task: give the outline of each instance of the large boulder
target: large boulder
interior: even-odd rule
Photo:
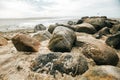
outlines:
[[[119,30],[120,32],[120,24],[116,24],[118,25],[114,25],[110,30],[111,33],[114,34],[116,34]]]
[[[79,32],[83,32],[91,34],[94,34],[96,31],[96,29],[94,28],[95,27],[88,23],[83,23],[81,24],[73,26],[75,27],[75,31]]]
[[[56,28],[55,29],[53,33],[53,35],[49,42],[48,48],[52,51],[57,52],[67,52],[71,51],[72,47],[74,44],[76,40],[76,36],[73,30],[70,29],[62,26],[60,26]]]
[[[107,38],[106,43],[108,45],[114,48],[119,49],[120,49],[120,32],[117,33]]]
[[[18,34],[12,38],[12,41],[17,50],[20,51],[32,52],[36,52],[39,51],[39,47],[40,45],[39,41],[36,40],[24,34]]]
[[[8,44],[8,42],[5,38],[0,35],[0,46],[3,46]]]
[[[46,31],[40,31],[38,32],[34,34],[33,33],[33,38],[40,41],[44,41],[50,39],[52,36],[50,32]]]
[[[35,32],[39,31],[46,30],[46,28],[43,24],[39,24],[35,26],[34,31]]]
[[[120,68],[112,66],[98,66],[94,67],[90,69],[84,74],[82,76],[80,79],[81,80],[120,80]]]
[[[105,19],[104,18],[96,17],[92,17],[90,18],[86,18],[84,21],[84,22],[92,24],[95,28],[96,30],[100,30],[101,28],[105,27],[106,23],[105,24]]]
[[[117,65],[117,64],[119,60],[118,56],[115,50],[112,48],[108,46],[101,40],[96,39],[94,38],[90,35],[85,35],[87,36],[81,36],[77,37],[78,41],[81,42],[81,45],[78,46],[82,47],[82,53],[88,58],[90,58],[94,60],[97,65]]]
[[[74,56],[70,53],[51,53],[47,54],[42,54],[39,56],[32,62],[31,69],[36,72],[42,72],[40,73],[45,72],[52,74],[50,75],[55,75],[56,73],[56,71],[58,71],[62,74],[66,73],[67,74],[74,76],[77,75],[82,74],[86,71],[88,70],[88,66],[87,61],[83,56],[75,56],[74,54]]]

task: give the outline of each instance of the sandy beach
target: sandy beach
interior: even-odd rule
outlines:
[[[0,25],[0,36],[1,36],[6,39],[8,43],[6,45],[0,46],[0,80],[96,80],[91,78],[89,79],[82,79],[81,75],[82,76],[85,77],[87,73],[84,74],[84,73],[78,75],[72,76],[66,72],[64,73],[59,72],[59,69],[55,76],[50,74],[49,72],[48,74],[45,72],[41,73],[33,71],[30,69],[33,67],[35,59],[40,55],[44,54],[53,53],[57,53],[49,49],[52,49],[48,47],[52,38],[53,37],[48,38],[44,37],[43,36],[49,33],[44,32],[49,30],[49,25],[55,25],[55,23],[59,23],[59,25],[65,27],[65,29],[67,24],[67,29],[69,29],[74,32],[76,36],[77,41],[75,46],[72,46],[72,49],[68,52],[62,52],[63,54],[66,53],[70,54],[73,56],[77,56],[82,55],[86,60],[88,64],[88,69],[84,72],[86,72],[90,69],[97,66],[105,66],[110,65],[116,67],[114,68],[118,68],[118,73],[115,73],[115,76],[113,75],[109,73],[105,76],[110,75],[112,75],[112,78],[104,77],[100,79],[99,78],[98,76],[98,80],[116,80],[120,80],[120,76],[116,76],[119,75],[120,75],[120,50],[107,45],[106,42],[107,39],[114,34],[110,33],[105,35],[101,33],[99,34],[102,34],[102,37],[98,39],[96,39],[95,35],[98,34],[99,30],[92,33],[86,33],[88,32],[92,29],[93,30],[91,27],[89,31],[83,31],[81,32],[80,30],[78,31],[71,30],[72,28],[78,29],[78,28],[74,27],[79,24],[74,24],[70,25],[66,23],[70,20],[66,19],[62,19],[64,20],[49,20],[39,21],[41,20],[34,21],[31,23],[33,21],[29,21],[25,23],[22,23],[25,21],[21,21],[19,24],[23,24],[22,26],[18,27],[11,27],[11,24],[9,24],[9,27],[1,27]],[[14,36],[15,36],[18,34],[23,34],[32,38],[33,39],[34,37],[32,36],[38,33],[39,32],[42,32],[45,34],[41,37],[40,35],[40,39],[42,41],[39,41],[40,45],[37,52],[33,52],[19,51],[16,49],[15,45],[12,40]],[[114,57],[111,50],[115,51],[118,56],[119,60],[117,61],[116,59],[114,60],[118,62],[117,63],[115,66],[113,63],[109,63],[109,59],[113,57],[109,57],[105,56],[105,59],[108,59],[108,63],[107,60],[104,64],[104,59],[103,62],[96,61],[96,55],[99,59],[99,56],[103,56],[108,53]],[[35,25],[37,25],[38,24],[42,24],[48,28],[45,30],[38,30],[38,32],[37,32],[35,32]],[[84,53],[84,50],[86,50],[86,54],[87,54],[87,49],[89,47],[88,42],[91,46],[90,47],[91,50],[90,54],[87,55],[88,56],[87,58],[86,55],[82,54],[81,53]],[[72,21],[77,23],[78,19],[69,19]],[[85,44],[82,48],[81,46],[82,42],[86,43]],[[94,57],[90,58],[91,53],[93,57],[93,55],[95,55],[95,60]],[[111,23],[114,23],[118,21],[115,21],[115,22],[111,20]],[[28,27],[27,28],[24,24],[27,24]],[[120,18],[115,20],[119,20],[120,22]],[[113,28],[109,27],[107,28],[111,29]],[[50,33],[51,36],[53,36],[54,35]],[[19,23],[17,22],[14,24],[18,24]],[[38,37],[34,39],[38,39],[39,37]],[[104,48],[106,49],[104,51],[103,47]],[[87,47],[86,49],[86,45],[88,45]],[[112,73],[112,69],[110,72]],[[103,28],[106,27],[105,25]],[[55,34],[54,30],[53,33]],[[94,74],[92,77],[95,76]],[[84,20],[83,24],[85,22]],[[114,25],[111,26],[114,27]],[[100,31],[102,29],[101,27]],[[115,58],[111,59],[113,60]],[[108,51],[110,50],[111,52]],[[90,76],[89,74],[88,77]],[[80,24],[82,24],[81,22]],[[85,25],[87,25],[86,23]],[[71,28],[69,27],[73,27]],[[40,29],[42,29],[41,27]],[[87,29],[86,27],[85,29]],[[101,48],[102,46],[103,48]],[[83,52],[81,51],[83,50]],[[99,54],[97,54],[98,52]],[[99,55],[100,53],[101,55]],[[115,77],[115,79],[113,78]],[[100,18],[101,20],[101,17]],[[63,31],[64,33],[64,30]],[[120,42],[120,39],[119,40]],[[92,46],[94,47],[91,47]],[[89,50],[88,52],[89,53]]]

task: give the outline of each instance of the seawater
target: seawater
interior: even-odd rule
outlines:
[[[46,26],[47,27],[52,24],[59,23],[66,23],[70,20],[76,21],[78,19],[76,18],[53,18],[51,19],[26,19],[28,20],[22,19],[1,19],[0,22],[0,31],[8,31],[20,29],[34,28],[36,26],[34,25],[41,24],[42,24]]]

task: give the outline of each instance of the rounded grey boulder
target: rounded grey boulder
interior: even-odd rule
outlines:
[[[53,35],[49,42],[48,48],[52,51],[57,52],[70,52],[76,40],[76,36],[73,30],[70,29],[62,26],[58,26],[60,27],[55,28],[55,31],[54,29]]]

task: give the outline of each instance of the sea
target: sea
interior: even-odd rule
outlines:
[[[25,18],[21,19],[23,18],[19,19],[0,19],[0,31],[5,32],[14,30],[23,29],[30,29],[30,28],[32,29],[36,26],[34,25],[41,24],[42,24],[46,26],[47,27],[50,25],[57,23],[61,23],[65,24],[69,21],[71,20],[72,21],[78,21],[76,20],[80,19],[80,17],[66,17],[62,18],[26,18],[28,19]]]

